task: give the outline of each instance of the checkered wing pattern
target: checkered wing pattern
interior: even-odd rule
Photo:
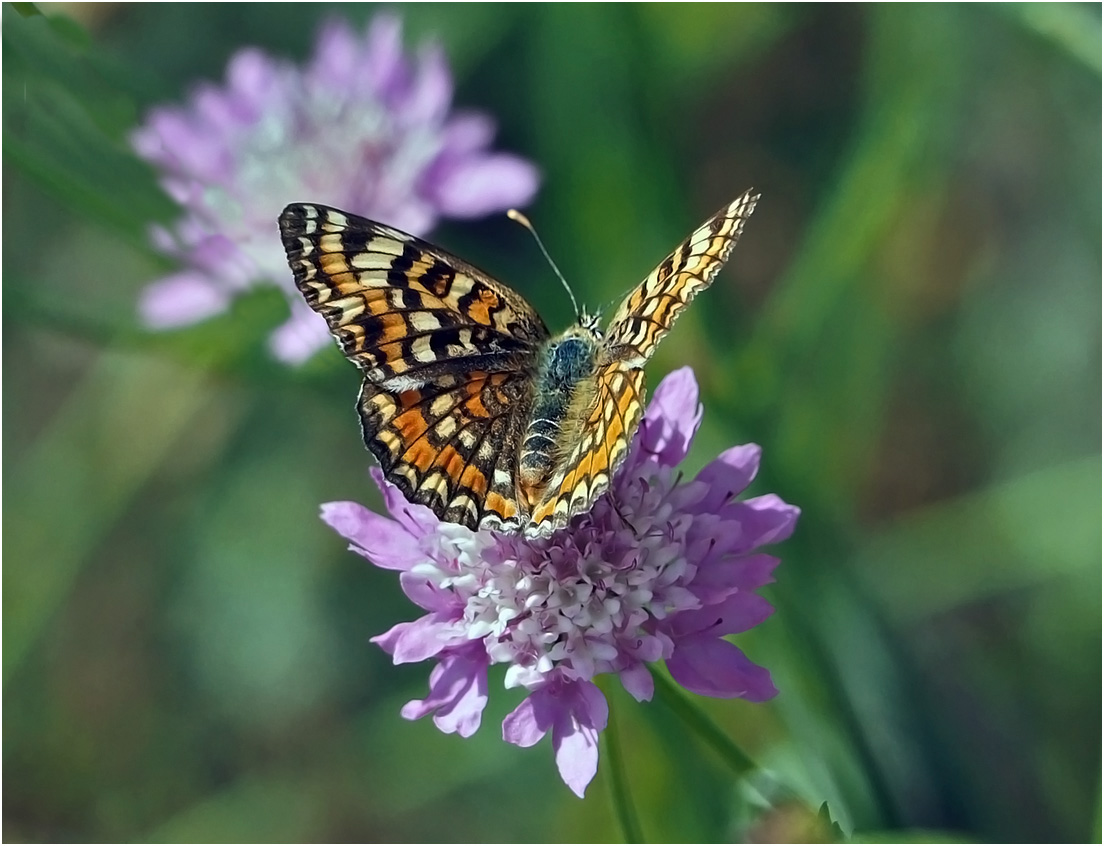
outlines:
[[[642,367],[677,318],[697,293],[707,288],[727,260],[759,198],[751,189],[723,208],[696,230],[663,261],[645,280],[626,297],[613,317],[605,336],[605,359],[620,360],[633,367]]]
[[[520,510],[514,488],[517,442],[532,405],[532,378],[539,350],[549,334],[539,316],[520,296],[462,260],[412,236],[354,215],[317,205],[293,204],[280,217],[281,233],[295,280],[307,303],[324,317],[346,356],[363,371],[364,379],[358,403],[365,443],[379,461],[386,477],[411,501],[430,506],[441,518],[473,527],[484,525],[518,526]]]
[[[549,482],[543,497],[533,508],[527,535],[544,536],[564,526],[574,515],[588,510],[598,498],[609,489],[615,472],[627,455],[630,442],[643,414],[645,387],[643,369],[628,367],[620,361],[599,367],[591,400],[581,407],[585,409],[570,426],[578,435]]]

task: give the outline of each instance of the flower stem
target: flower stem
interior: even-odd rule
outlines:
[[[759,769],[758,765],[717,726],[715,722],[709,717],[676,686],[669,678],[654,667],[648,666],[656,683],[656,688],[662,700],[681,720],[709,746],[717,752],[738,778]]]
[[[610,777],[610,797],[621,831],[623,841],[627,843],[645,843],[639,819],[628,788],[614,714],[611,709],[606,730],[601,733],[601,739],[604,746],[603,754]]]

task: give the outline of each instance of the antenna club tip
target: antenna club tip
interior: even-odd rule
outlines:
[[[516,209],[512,208],[506,212],[508,218],[527,227],[532,227],[527,217]]]

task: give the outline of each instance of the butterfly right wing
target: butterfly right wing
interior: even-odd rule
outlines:
[[[679,316],[696,294],[708,287],[729,257],[760,196],[749,189],[700,226],[624,299],[613,316],[605,336],[605,361],[620,360],[630,367],[642,367]]]
[[[550,478],[539,501],[534,504],[529,522],[524,531],[529,537],[543,537],[566,525],[573,516],[590,508],[597,499],[609,489],[616,472],[627,456],[631,439],[643,415],[645,394],[644,371],[638,368],[628,368],[620,361],[599,366],[594,376],[593,392],[578,418],[567,423],[579,434],[557,463],[557,469]]]
[[[455,256],[405,233],[344,212],[317,205],[293,204],[280,217],[281,232],[295,282],[309,305],[324,317],[346,356],[364,372],[359,406],[365,443],[381,463],[385,476],[412,501],[430,506],[439,517],[473,527],[498,523],[509,529],[520,511],[513,487],[518,439],[532,403],[532,376],[537,350],[549,334],[539,316],[519,295]]]
[[[709,286],[729,256],[760,196],[748,190],[696,229],[644,281],[626,296],[611,320],[602,343],[591,392],[564,429],[575,432],[540,500],[533,507],[530,523],[525,529],[527,535],[543,536],[566,524],[573,515],[586,510],[609,488],[616,470],[627,454],[630,442],[642,417],[645,391],[643,367],[677,318],[697,293]]]

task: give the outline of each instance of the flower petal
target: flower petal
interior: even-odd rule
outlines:
[[[649,404],[640,428],[639,440],[642,448],[647,452],[657,456],[661,463],[670,467],[677,465],[686,455],[702,419],[703,409],[699,401],[698,386],[691,367],[683,367],[668,374],[657,387]]]
[[[143,323],[151,329],[166,329],[187,325],[201,321],[224,311],[229,305],[229,293],[206,276],[192,271],[183,271],[164,278],[147,286],[140,295],[138,311]]]
[[[451,102],[453,91],[452,79],[443,50],[437,44],[427,44],[422,50],[411,87],[399,109],[399,119],[406,125],[425,124],[437,124],[443,121]]]
[[[412,700],[402,708],[401,713],[404,718],[413,720],[434,712],[434,722],[440,730],[446,733],[456,733],[463,737],[469,737],[480,727],[482,713],[488,700],[487,657],[476,644],[473,648],[467,648],[441,655],[439,663],[430,674],[430,693],[425,700]]]
[[[597,772],[598,756],[598,735],[606,727],[608,720],[608,704],[601,692],[592,682],[576,682],[560,686],[556,692],[556,697],[562,709],[556,716],[553,729],[553,745],[557,766],[562,779],[577,796],[583,797],[585,789]]]
[[[355,502],[346,501],[326,503],[321,506],[321,519],[341,535],[353,542],[352,549],[367,558],[375,565],[383,569],[398,570],[407,570],[424,560],[413,535],[399,523],[377,514]]]
[[[534,196],[539,184],[539,173],[532,164],[519,157],[507,154],[493,154],[465,158],[450,164],[437,174],[436,184],[425,186],[443,213],[457,217],[479,217],[507,207],[526,205]]]
[[[414,536],[420,536],[431,533],[440,522],[429,508],[408,502],[394,485],[386,481],[379,467],[371,467],[370,475],[381,491],[389,513]]]
[[[565,784],[580,798],[584,797],[586,788],[596,775],[598,763],[598,731],[592,727],[583,725],[573,725],[570,730],[560,732],[557,727],[553,733],[553,744],[558,771]]]
[[[750,661],[739,648],[725,640],[709,636],[696,636],[677,641],[672,657],[666,663],[673,678],[686,689],[701,695],[722,698],[742,698],[752,701],[764,701],[778,694],[768,671]]]
[[[432,657],[448,647],[466,642],[461,628],[444,613],[435,612],[410,622],[399,623],[383,634],[370,639],[392,655],[394,664],[415,663]]]
[[[504,741],[525,748],[535,745],[546,733],[551,726],[551,721],[543,722],[539,719],[537,703],[534,698],[536,694],[531,694],[510,713],[504,720],[502,726]]]
[[[301,364],[330,342],[330,336],[324,320],[300,302],[293,301],[290,318],[271,334],[269,340],[269,349],[278,360],[294,365]]]
[[[700,566],[691,588],[704,605],[711,605],[721,601],[736,590],[749,592],[773,582],[772,571],[780,563],[778,558],[764,554],[741,556],[725,556],[707,560]]]
[[[773,493],[730,504],[722,510],[724,518],[738,520],[743,530],[742,541],[737,549],[731,551],[745,552],[759,546],[780,542],[791,536],[800,513],[800,508],[786,503]]]
[[[675,641],[694,635],[708,634],[714,637],[745,631],[763,622],[773,614],[774,609],[766,599],[752,592],[736,591],[725,598],[722,602],[672,616],[664,627]]]
[[[626,691],[638,702],[650,701],[654,694],[654,680],[651,674],[643,664],[637,664],[629,668],[620,671],[619,676],[622,684]]]
[[[451,156],[478,152],[488,146],[494,138],[495,130],[495,122],[488,116],[479,112],[461,111],[454,114],[445,126],[443,133],[443,149]]]
[[[719,508],[745,489],[754,478],[758,470],[762,450],[758,444],[747,444],[733,447],[725,451],[703,468],[696,477],[696,481],[703,482],[709,486],[709,492],[703,500],[699,502],[697,510],[703,513],[715,513]]]
[[[361,45],[356,35],[344,19],[336,17],[325,22],[320,29],[309,71],[312,81],[322,89],[323,85],[333,91],[339,91],[344,87],[351,87],[355,82],[363,60]]]
[[[402,572],[400,576],[400,584],[405,595],[420,608],[427,611],[445,613],[451,620],[463,614],[463,605],[453,592],[442,587],[437,583],[425,577],[414,572]],[[414,554],[419,555],[419,560],[424,560],[424,556],[420,555],[415,549]]]
[[[374,18],[367,33],[363,52],[360,58],[364,71],[373,91],[385,99],[391,99],[402,93],[408,80],[409,70],[406,60],[402,52],[402,22],[398,17],[391,14],[380,14]]]

